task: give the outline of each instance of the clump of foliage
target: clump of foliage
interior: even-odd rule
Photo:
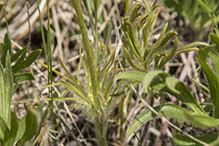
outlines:
[[[12,48],[12,44],[8,33],[6,33],[4,38],[4,42],[0,44],[1,49],[0,50],[1,54],[0,63],[0,85],[1,83],[0,92],[0,145],[10,146],[17,142],[18,146],[23,146],[21,145],[29,144],[31,140],[34,136],[36,140],[39,135],[42,128],[43,122],[47,114],[47,109],[41,116],[42,109],[45,105],[43,104],[35,106],[26,106],[26,110],[27,114],[21,119],[18,118],[16,114],[11,108],[11,101],[12,97],[16,90],[19,84],[24,81],[34,80],[35,79],[32,73],[24,72],[26,73],[18,73],[21,71],[30,66],[36,59],[40,55],[41,50],[36,50],[34,51],[26,57],[27,53],[28,45],[15,53],[13,53]],[[1,10],[4,6],[2,3],[0,6]]]
[[[170,117],[181,121],[181,123],[185,122],[185,121],[189,122],[194,126],[199,128],[206,129],[219,126],[219,112],[218,114],[219,108],[219,102],[218,93],[219,89],[218,58],[218,47],[219,37],[215,34],[211,32],[210,37],[214,45],[208,45],[202,48],[198,51],[197,58],[207,78],[209,89],[211,101],[209,102],[204,102],[199,105],[195,99],[190,92],[182,82],[175,78],[170,76],[169,74],[157,69],[162,69],[160,68],[155,68],[155,70],[143,73],[141,69],[140,72],[135,71],[131,72],[125,72],[117,76],[118,80],[124,78],[134,80],[142,83],[145,93],[149,93],[154,91],[158,91],[158,95],[162,98],[163,93],[168,93],[172,95],[192,110],[184,108],[174,104],[166,103],[162,103],[158,106],[152,108],[148,104],[149,109],[138,116],[134,122],[130,126],[127,132],[127,137],[132,133],[140,126],[144,123],[156,117]],[[173,138],[174,143],[178,145],[213,145],[215,146],[219,144],[219,133],[214,133],[201,136],[195,137],[183,132],[180,128],[176,127],[170,123],[176,130],[183,133],[185,135],[175,132]],[[212,60],[214,69],[211,68],[207,62],[207,58],[209,55]],[[212,117],[208,115],[210,111],[213,113]],[[214,19],[212,23],[214,26]],[[135,66],[134,69],[138,70]],[[212,19],[213,17],[216,15],[212,15]],[[202,106],[206,106],[203,109]],[[154,66],[159,66],[158,64]]]

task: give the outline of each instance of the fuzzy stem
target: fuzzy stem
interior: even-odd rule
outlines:
[[[96,59],[95,67],[97,68],[99,64],[99,55],[98,40],[98,31],[97,27],[98,17],[97,13],[98,9],[98,2],[100,1],[96,0],[94,2],[94,9],[95,23],[95,38],[94,39],[95,43],[94,41],[95,51],[95,61]]]
[[[85,51],[87,55],[87,57],[88,67],[90,72],[91,78],[91,82],[93,91],[93,95],[96,108],[99,104],[99,100],[97,96],[97,78],[96,74],[94,61],[95,59],[93,55],[91,46],[89,41],[85,24],[84,19],[82,14],[82,10],[80,5],[80,1],[78,0],[72,0],[77,16],[82,36],[82,41]]]
[[[98,140],[98,142],[99,146],[107,146],[106,137],[105,136],[106,132],[106,128],[105,124],[106,126],[105,122],[103,122],[98,119],[97,118],[95,122],[96,126],[96,133]]]
[[[85,24],[80,3],[80,1],[78,0],[74,0],[72,1],[77,15],[78,21],[80,28],[82,36],[82,41],[85,51],[87,55],[86,62],[87,60],[89,71],[90,71],[91,81],[93,93],[94,102],[95,106],[94,108],[99,109],[100,103],[98,96],[98,92],[97,79],[95,67],[95,61],[94,63],[95,58],[93,55],[91,46],[89,41]],[[107,146],[106,137],[105,139],[106,131],[106,123],[99,120],[99,118],[97,118],[96,120],[95,118],[96,133],[98,140],[99,146]]]

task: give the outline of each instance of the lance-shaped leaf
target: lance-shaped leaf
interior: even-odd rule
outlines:
[[[11,99],[13,95],[13,79],[12,72],[10,64],[11,64],[10,61],[9,52],[7,52],[5,66],[5,83],[2,85],[6,85],[3,87],[5,92],[5,96],[4,97],[0,97],[2,101],[3,105],[0,105],[3,109],[0,112],[7,125],[9,126],[10,122],[11,108],[10,110],[11,106]]]
[[[209,45],[209,44],[202,42],[193,42],[195,43],[191,43],[182,47],[178,48],[175,54],[175,55],[186,52],[200,50],[196,47],[200,45],[205,46]]]
[[[212,41],[216,46],[217,52],[219,52],[219,38],[216,34],[212,33],[210,33],[210,37]]]
[[[11,121],[10,130],[5,133],[4,134],[4,142],[5,146],[12,146],[14,144],[16,135],[17,135],[18,125],[17,117],[15,112],[12,112],[11,117]]]
[[[178,146],[203,146],[203,145],[199,143],[196,141],[195,141],[184,135],[176,134],[178,133],[174,132],[173,137],[173,142]],[[213,133],[215,134],[210,134],[202,136],[196,137],[194,137],[204,142],[209,144],[212,143],[217,140],[217,139],[219,135],[219,133]]]
[[[152,58],[152,54],[153,56],[154,54],[158,48],[161,44],[161,43],[164,38],[165,33],[168,25],[168,23],[166,23],[162,30],[162,31],[158,39],[151,47],[145,61],[145,66],[147,67],[149,63]]]
[[[14,83],[19,83],[25,81],[34,80],[35,78],[32,73],[20,73],[22,74],[18,74],[14,75]]]
[[[36,60],[39,55],[41,51],[40,49],[33,51],[24,61],[23,59],[25,58],[23,58],[19,61],[12,67],[13,73],[14,74],[26,68],[27,67],[28,67]]]
[[[140,114],[131,124],[127,132],[127,136],[128,136],[132,133],[139,127],[148,121],[152,119],[157,116],[160,117],[170,117],[181,120],[182,121],[187,121],[187,119],[184,114],[183,112],[190,113],[192,114],[192,112],[179,106],[172,104],[164,104],[160,109],[160,106],[154,107],[154,111],[155,109],[158,113],[158,115],[157,115],[150,110],[148,110]]]
[[[5,122],[3,118],[0,116],[0,140],[4,140],[5,134],[6,133],[10,132],[9,131],[8,127]]]
[[[28,45],[26,46],[22,49],[17,52],[13,55],[12,54],[11,61],[12,62],[13,62],[17,59],[20,58],[18,57],[24,53],[26,54],[28,47]]]
[[[219,119],[216,119],[204,114],[200,114],[194,113],[192,114],[188,113],[184,113],[187,119],[186,121],[188,121],[193,125],[196,127],[198,127],[204,129],[208,128],[217,127],[219,126]]]
[[[0,6],[0,13],[2,9],[4,5],[4,4],[1,3]]]
[[[141,82],[142,82],[146,74],[142,72],[133,71],[131,72],[124,72],[118,75],[117,75],[116,79],[128,79],[135,80]]]
[[[152,82],[157,75],[160,75],[164,77],[169,76],[169,74],[159,70],[155,70],[157,71],[152,71],[146,74],[143,81],[142,80],[144,90],[146,91],[144,92],[149,92],[149,88]]]
[[[37,118],[37,111],[34,109],[29,109],[26,116],[25,123],[25,128],[26,128],[23,136],[22,137],[22,138],[19,143],[18,146],[20,146],[24,145],[25,142],[29,140],[35,135],[37,128],[38,125],[37,120],[38,116]]]
[[[174,45],[172,49],[168,54],[165,58],[164,56],[164,58],[161,62],[158,67],[158,69],[162,69],[163,66],[174,56],[178,46],[178,39],[176,36],[175,39]]]
[[[214,68],[217,75],[218,78],[219,76],[219,62],[218,64],[219,60],[219,54],[215,53],[217,52],[210,51],[208,54],[210,57],[212,59]]]
[[[10,55],[11,51],[11,47],[12,49],[11,41],[8,35],[8,33],[6,33],[4,37],[4,43],[2,43],[0,44],[1,46],[1,54],[2,54],[1,58],[1,62],[3,66],[4,67],[5,67],[5,63],[8,50]]]
[[[212,69],[208,66],[207,61],[208,52],[213,48],[210,46],[208,46],[204,48],[201,48],[197,55],[198,60],[204,71],[206,76],[207,76],[208,83],[209,85],[210,93],[213,105],[213,117],[218,118],[219,118],[219,80],[218,78]]]
[[[187,89],[184,84],[177,79],[169,76],[170,75],[162,71],[151,71],[145,75],[143,82],[144,91],[149,92],[149,88],[151,87],[156,90],[166,92],[174,96],[185,104],[189,107],[194,111],[198,113],[205,113],[191,94]],[[159,79],[155,76],[159,75],[162,79]]]
[[[131,56],[127,49],[124,48],[125,52],[125,56],[128,62],[135,70],[139,71],[146,72],[146,70],[143,70],[145,69],[133,62],[133,60],[131,58]]]

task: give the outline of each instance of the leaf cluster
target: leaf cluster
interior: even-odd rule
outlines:
[[[178,47],[179,40],[178,40],[176,31],[171,30],[166,33],[168,25],[167,22],[163,28],[157,41],[151,45],[149,45],[150,37],[155,25],[159,8],[159,5],[157,5],[157,1],[155,1],[151,8],[146,0],[142,2],[144,3],[137,2],[131,7],[127,17],[122,18],[121,26],[122,24],[122,29],[125,35],[124,40],[124,51],[125,57],[128,62],[135,70],[143,72],[149,72],[149,64],[154,60],[154,69],[162,69],[165,64],[175,55],[185,52],[196,50],[199,49],[195,46],[202,45],[207,45],[204,43],[198,42],[192,43],[182,47]],[[171,49],[166,45],[174,38],[174,44]]]
[[[191,26],[196,30],[200,30],[202,29],[211,23],[211,20],[213,15],[216,16],[219,14],[219,11],[213,11],[216,10],[219,3],[219,1],[217,0],[213,1],[215,2],[213,4],[211,0],[176,0],[178,1],[172,0],[163,0],[167,7],[168,6],[172,11],[176,12],[181,15],[186,19],[189,20]]]

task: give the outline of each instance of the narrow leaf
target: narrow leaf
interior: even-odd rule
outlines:
[[[16,70],[14,66],[13,65],[14,69],[13,67],[13,72],[14,74],[26,68],[27,67],[28,67],[36,60],[39,55],[41,51],[40,49],[34,51],[22,62],[17,62],[16,65]]]
[[[22,74],[18,74],[14,75],[14,83],[19,83],[25,81],[34,80],[35,78],[32,73],[20,73]]]
[[[24,145],[25,142],[29,140],[35,135],[37,128],[38,124],[37,123],[37,114],[35,109],[29,109],[26,116],[26,127],[25,132],[21,140],[18,145],[19,146],[20,146]]]
[[[11,130],[10,128],[9,132],[5,133],[4,142],[6,146],[12,146],[14,144],[16,135],[17,135],[18,125],[17,117],[15,112],[12,112],[11,117]]]
[[[4,5],[4,4],[1,3],[0,6],[0,13],[2,9]]]
[[[210,37],[212,41],[216,46],[217,52],[219,52],[219,38],[216,34],[212,33],[210,33]]]
[[[128,79],[135,80],[141,82],[143,81],[144,77],[146,74],[142,72],[133,71],[131,72],[124,72],[118,75],[117,75],[116,79]]]
[[[0,116],[0,139],[2,139],[3,141],[5,134],[5,133],[9,132],[8,126],[6,124],[3,118]]]
[[[219,118],[219,80],[218,78],[210,67],[208,66],[207,62],[207,58],[208,52],[213,48],[206,46],[208,47],[202,48],[201,48],[197,55],[198,60],[204,71],[206,76],[207,76],[208,83],[209,85],[210,93],[213,105],[214,105],[213,110],[213,117],[218,118]]]
[[[26,46],[22,49],[15,53],[11,58],[11,62],[14,62],[17,58],[18,60],[18,57],[24,53],[26,53],[27,49],[28,49],[28,45]]]
[[[16,134],[15,143],[17,141],[24,135],[26,127],[26,116],[25,116],[19,121],[18,125],[17,136]]]
[[[6,80],[5,89],[6,93],[5,97],[1,97],[4,98],[5,98],[5,100],[4,105],[2,105],[4,109],[3,108],[4,114],[4,116],[2,117],[5,121],[8,126],[10,125],[10,121],[11,109],[11,99],[13,95],[13,79],[11,66],[9,52],[7,52],[6,60],[5,65],[5,69],[6,75],[5,73]]]
[[[182,121],[187,121],[187,119],[184,114],[183,112],[189,113],[193,113],[192,112],[186,109],[176,105],[172,104],[164,104],[160,109],[160,106],[154,107],[154,111],[155,109],[158,113],[158,117],[169,117],[181,120]],[[130,126],[127,132],[127,136],[128,136],[132,133],[139,127],[156,116],[151,110],[147,110],[139,115],[133,122]]]
[[[212,51],[211,50],[208,54],[212,60],[213,62],[214,67],[217,77],[219,77],[219,62],[218,64],[219,60],[219,55]]]
[[[150,86],[151,83],[156,76],[162,74],[164,76],[168,76],[170,75],[162,71],[156,70],[157,71],[152,71],[146,74],[143,80],[143,87],[145,91],[145,92],[149,92],[149,90],[148,90]]]
[[[176,133],[174,133],[173,138],[173,142],[178,146],[203,146],[203,145],[199,143],[196,141],[195,141],[184,135],[180,135]],[[210,134],[202,136],[196,137],[194,137],[204,142],[208,143],[208,144],[213,142],[218,138],[219,134],[219,133],[213,133],[215,134]]]
[[[8,34],[7,32],[4,37],[4,42],[7,52],[8,50],[10,55],[12,48],[12,44]]]
[[[209,115],[199,114],[197,114],[193,113],[195,114],[184,113],[187,119],[187,121],[188,121],[194,125],[194,126],[204,129],[208,128],[217,127],[219,126],[219,119],[215,119],[211,117],[207,116]]]

